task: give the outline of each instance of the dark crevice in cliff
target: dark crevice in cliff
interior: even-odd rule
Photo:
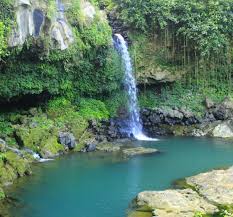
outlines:
[[[35,107],[40,105],[46,102],[50,99],[51,99],[51,95],[47,92],[43,92],[40,94],[32,94],[24,95],[19,97],[15,97],[7,101],[6,99],[1,98],[0,101],[0,112],[7,112],[19,109],[27,109],[31,107]]]

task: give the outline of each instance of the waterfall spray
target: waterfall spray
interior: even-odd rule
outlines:
[[[148,137],[143,134],[142,129],[142,125],[140,121],[139,106],[138,108],[137,93],[136,80],[134,76],[132,63],[131,60],[128,50],[127,42],[124,39],[121,34],[115,34],[114,41],[114,45],[119,54],[121,55],[123,67],[125,74],[125,85],[127,90],[127,94],[129,107],[129,130],[128,135],[133,135],[136,139],[141,140],[157,140]]]

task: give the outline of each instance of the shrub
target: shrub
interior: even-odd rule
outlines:
[[[102,101],[93,99],[81,98],[80,102],[79,103],[79,112],[81,116],[89,120],[90,119],[99,119],[97,120],[105,119],[109,118],[109,112],[106,107],[104,103]]]

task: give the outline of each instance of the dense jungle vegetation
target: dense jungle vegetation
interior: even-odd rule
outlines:
[[[197,0],[149,0],[145,1],[139,0],[101,0],[92,2],[97,7],[105,8],[108,13],[114,11],[116,18],[120,19],[127,28],[132,42],[131,51],[135,63],[136,73],[140,73],[137,64],[146,60],[149,55],[152,60],[152,67],[158,65],[173,72],[179,71],[183,74],[182,78],[172,85],[162,84],[161,95],[157,96],[151,88],[145,88],[141,93],[140,102],[142,106],[173,105],[172,100],[178,105],[188,101],[187,106],[193,106],[197,103],[191,103],[197,99],[199,105],[204,95],[209,95],[218,100],[225,96],[232,94],[232,66],[233,2],[229,0],[207,0],[203,1]],[[82,97],[93,97],[109,103],[111,108],[123,100],[121,94],[114,95],[121,87],[123,76],[119,69],[120,61],[111,44],[111,28],[107,23],[99,22],[101,15],[97,15],[94,22],[89,26],[83,19],[80,10],[79,1],[72,1],[71,7],[65,12],[75,34],[75,45],[65,51],[51,49],[50,41],[46,35],[36,39],[29,38],[24,46],[11,49],[7,48],[7,38],[11,29],[14,24],[13,1],[5,0],[0,2],[0,37],[1,41],[0,50],[0,68],[1,72],[0,91],[1,101],[5,102],[21,98],[26,95],[48,94],[50,96],[65,96],[73,100]],[[50,8],[48,16],[55,10],[53,2],[49,0]],[[180,93],[188,93],[184,97],[180,100]],[[146,47],[154,43],[153,50]],[[116,103],[108,99],[116,99]]]
[[[190,107],[193,101],[197,101],[199,105],[203,99],[203,95],[210,96],[219,101],[223,96],[232,95],[232,79],[233,73],[232,56],[233,52],[232,47],[233,23],[233,2],[229,0],[207,0],[203,1],[197,0],[151,0],[145,1],[139,0],[133,1],[129,0],[125,1],[118,0],[108,1],[102,1],[109,11],[115,10],[117,15],[129,29],[132,34],[133,45],[131,49],[135,60],[136,73],[140,73],[140,69],[136,64],[143,62],[156,65],[174,72],[176,71],[185,72],[181,80],[174,85],[172,90],[166,87],[162,89],[162,94],[165,98],[162,103],[167,104],[165,101],[176,101],[176,103],[167,103],[174,105],[179,105],[188,101]],[[142,105],[157,105],[151,101],[161,101],[161,97],[153,96],[151,92],[143,94],[141,100]],[[188,95],[181,99],[180,95],[185,95],[186,92]],[[153,60],[147,62],[148,58]],[[144,99],[149,97],[149,100]]]

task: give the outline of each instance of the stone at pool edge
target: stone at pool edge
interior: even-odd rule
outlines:
[[[96,150],[99,151],[110,153],[111,152],[119,152],[121,149],[122,144],[121,146],[121,144],[117,144],[111,143],[105,142],[107,143],[101,143],[96,146]]]
[[[76,140],[73,134],[68,132],[59,132],[59,140],[60,144],[64,145],[64,146],[69,148],[70,150],[75,148],[76,146]]]
[[[196,192],[191,189],[186,189],[182,190],[176,190],[154,191],[147,191],[139,193],[136,199],[136,210],[144,207],[148,207],[152,210],[153,216],[166,217],[193,217],[196,212],[207,213],[212,214],[218,212],[218,208],[214,205],[209,203]]]
[[[233,167],[228,168],[230,169],[222,170],[215,170],[190,177],[186,178],[186,180],[187,184],[197,189],[199,193],[209,201],[216,204],[223,205],[233,205]]]
[[[125,156],[130,157],[136,156],[139,155],[147,155],[156,153],[160,153],[159,152],[158,150],[153,148],[137,147],[133,147],[131,148],[127,148],[122,150],[122,152]]]
[[[120,143],[113,143],[108,142],[104,143],[101,143],[96,146],[96,150],[99,151],[109,153],[119,153],[126,157],[131,157],[141,155],[147,155],[157,153],[159,153],[160,152],[156,149],[152,148],[148,148],[139,146],[140,147],[130,147]]]
[[[185,178],[185,189],[181,190],[150,191],[143,192],[139,193],[136,199],[136,207],[134,207],[136,210],[146,206],[152,208],[153,216],[166,217],[193,217],[196,212],[207,213],[215,213],[219,211],[216,206],[222,207],[227,206],[233,206],[233,166],[227,169],[223,169],[215,170],[204,173],[199,174],[191,177]],[[185,211],[186,207],[188,209]]]

